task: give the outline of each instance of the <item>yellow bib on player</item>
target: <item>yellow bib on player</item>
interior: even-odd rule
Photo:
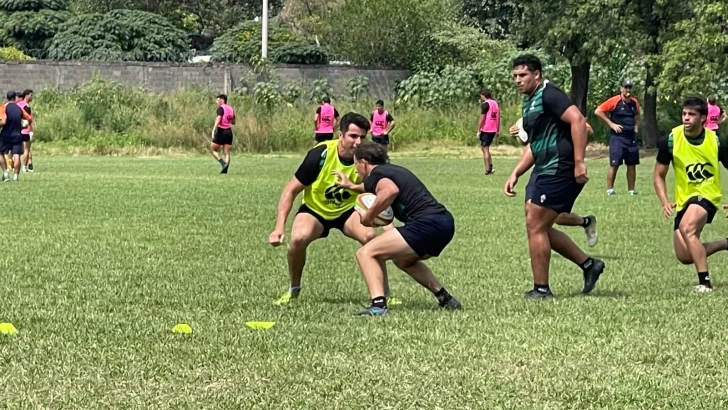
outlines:
[[[339,170],[355,184],[360,184],[361,180],[356,171],[355,165],[345,165],[340,161],[338,153],[338,139],[325,141],[315,146],[326,145],[327,149],[322,156],[322,165],[317,180],[304,190],[303,203],[326,220],[334,220],[355,206],[357,193],[340,187],[336,185],[336,176],[332,174],[332,170]]]
[[[673,165],[676,173],[675,198],[677,211],[682,210],[690,198],[698,196],[708,200],[718,208],[720,208],[722,194],[721,193],[719,159],[719,149],[717,137],[714,131],[705,129],[705,137],[702,144],[696,146],[690,143],[685,135],[683,125],[672,129],[673,145]]]

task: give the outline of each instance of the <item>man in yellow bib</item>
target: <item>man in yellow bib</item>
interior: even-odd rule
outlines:
[[[669,218],[672,214],[674,208],[677,212],[674,225],[674,250],[679,261],[684,264],[694,264],[697,270],[699,282],[695,289],[700,293],[711,292],[713,288],[710,280],[707,257],[719,251],[728,249],[728,239],[701,244],[700,235],[705,225],[711,223],[721,203],[721,191],[719,162],[728,169],[728,144],[720,142],[714,131],[704,128],[708,112],[706,101],[697,97],[691,97],[684,100],[682,112],[682,125],[674,128],[668,136],[658,142],[658,153],[653,178],[655,190],[662,205],[664,218]],[[671,203],[667,196],[665,178],[668,172],[671,162],[675,171],[675,203]]]
[[[269,236],[269,243],[276,248],[284,242],[286,222],[296,197],[303,191],[304,197],[291,228],[291,237],[288,249],[288,262],[290,281],[289,290],[275,303],[279,305],[285,304],[298,297],[301,290],[301,279],[306,259],[307,248],[314,240],[327,237],[331,229],[338,229],[346,236],[365,244],[376,236],[374,229],[363,226],[360,221],[360,215],[353,210],[358,193],[341,187],[335,171],[339,172],[358,185],[362,180],[357,174],[354,159],[354,149],[365,139],[370,128],[370,122],[364,117],[355,113],[347,113],[341,120],[338,139],[321,142],[309,151],[294,176],[283,190],[279,203],[275,229]],[[387,294],[389,289],[387,281],[386,286]]]

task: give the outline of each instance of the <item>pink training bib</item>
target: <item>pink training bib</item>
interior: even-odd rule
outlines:
[[[387,119],[388,113],[385,109],[381,114],[375,109],[372,115],[373,117],[372,128],[371,132],[373,136],[381,136],[386,134],[387,128]]]
[[[235,117],[234,110],[230,106],[226,104],[222,104],[221,107],[223,110],[223,114],[220,122],[218,127],[222,129],[230,129],[232,125],[232,121],[233,121]]]
[[[335,111],[333,106],[325,102],[320,108],[319,121],[318,126],[315,132],[318,133],[333,133],[333,127]]]
[[[481,129],[482,132],[493,133],[499,132],[500,118],[499,104],[493,99],[489,99],[485,101],[488,103],[489,107],[485,120]]]
[[[705,124],[705,128],[709,129],[714,131],[719,129],[718,122],[720,118],[720,106],[708,104],[708,114],[707,119]]]
[[[16,103],[24,112],[25,110],[25,109],[28,105],[26,101],[22,100]],[[29,135],[30,131],[30,126],[26,128],[24,128],[21,130],[21,134],[25,135]]]

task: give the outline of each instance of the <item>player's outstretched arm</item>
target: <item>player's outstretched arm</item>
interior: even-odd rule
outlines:
[[[295,199],[306,187],[295,177],[293,177],[283,190],[279,202],[275,230],[269,235],[269,243],[274,246],[278,246],[283,244],[285,228],[288,216],[292,208]]]
[[[360,193],[365,193],[364,183],[359,184],[355,184],[342,172],[338,170],[332,170],[332,174],[337,177],[336,182],[337,185],[343,188],[354,191]]]

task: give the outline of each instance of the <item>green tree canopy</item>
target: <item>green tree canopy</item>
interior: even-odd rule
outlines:
[[[59,27],[70,18],[71,14],[67,10],[67,2],[63,0],[0,0],[0,46],[13,47],[21,50],[26,54],[39,58],[45,57],[48,48]]]

